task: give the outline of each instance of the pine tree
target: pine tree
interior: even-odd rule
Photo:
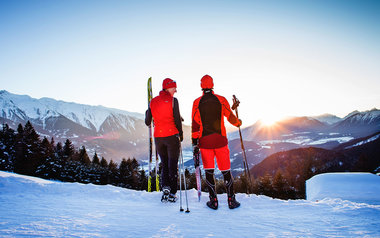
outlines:
[[[1,132],[0,133],[0,170],[10,171],[12,172],[14,171],[15,155],[16,138],[15,131],[8,126],[7,124],[3,124],[3,127]]]
[[[279,198],[283,199],[286,198],[286,188],[287,190],[286,184],[287,184],[285,179],[282,175],[280,171],[281,170],[278,170],[275,175],[273,181],[273,188],[274,192],[273,195],[275,198]]]
[[[21,123],[18,127],[17,132],[18,130],[16,149],[16,155],[15,172],[22,174],[30,175],[34,175],[36,169],[40,163],[41,154],[40,153],[40,142],[39,137],[32,125],[28,120],[23,129]]]
[[[104,168],[108,168],[108,162],[107,161],[103,156],[100,162],[100,166]]]
[[[36,175],[43,178],[52,179],[59,179],[60,177],[61,167],[62,167],[59,162],[54,151],[54,144],[48,141],[46,137],[45,137],[42,142],[41,144],[42,163],[36,170]]]
[[[100,163],[99,158],[96,152],[95,153],[93,157],[92,164],[96,166],[100,166]]]
[[[79,161],[84,164],[86,165],[90,165],[91,163],[91,161],[86,151],[85,146],[84,147],[83,145],[79,151]]]
[[[72,146],[72,142],[68,139],[67,138],[63,147],[63,157],[65,161],[73,160],[72,159],[72,158],[74,154],[75,150],[73,144]]]

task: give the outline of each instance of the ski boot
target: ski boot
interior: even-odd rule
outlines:
[[[170,193],[167,199],[168,202],[175,203],[177,200],[176,194],[174,194]]]
[[[161,200],[161,202],[165,203],[169,201],[168,200],[170,192],[170,188],[169,187],[165,187],[162,189],[163,193]]]
[[[233,196],[228,196],[228,205],[230,209],[232,209],[236,208],[240,206],[240,203],[237,201],[236,200],[235,195],[231,195]]]
[[[205,204],[210,208],[214,210],[217,210],[218,208],[218,201],[217,197],[211,197],[210,195],[209,199],[210,197],[210,201],[209,201]]]

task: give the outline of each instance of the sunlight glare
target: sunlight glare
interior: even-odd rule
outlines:
[[[273,126],[278,120],[277,118],[273,117],[264,117],[260,119],[260,122],[265,126]]]

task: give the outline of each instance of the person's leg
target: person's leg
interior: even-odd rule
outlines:
[[[228,199],[228,205],[231,210],[240,206],[240,203],[236,200],[234,191],[233,186],[233,178],[230,170],[226,170],[228,171],[222,171],[222,173],[224,177],[224,183],[227,191]]]
[[[180,154],[180,142],[177,136],[169,136],[171,137],[167,137],[168,159],[168,175],[170,187],[170,194],[175,195],[177,191],[178,183],[178,162]]]
[[[206,179],[206,183],[208,187],[210,201],[207,202],[207,206],[215,210],[218,208],[218,201],[217,197],[215,181],[214,174],[214,169],[206,169],[205,171]]]
[[[170,186],[169,181],[169,176],[168,161],[168,157],[167,148],[164,142],[164,138],[160,138],[155,138],[155,142],[158,154],[159,154],[161,161],[162,166],[161,175],[161,185],[163,192],[164,190],[164,189],[169,187]]]
[[[219,169],[221,170],[224,177],[224,183],[227,191],[229,208],[232,209],[236,208],[240,206],[240,203],[236,201],[233,186],[233,178],[230,170],[231,166],[230,161],[229,150],[228,146],[225,146],[221,148],[215,149],[216,159],[218,166]]]
[[[206,180],[206,184],[208,188],[210,201],[207,202],[207,206],[215,210],[218,208],[218,203],[216,189],[214,174],[215,163],[214,159],[215,157],[215,153],[214,149],[204,149],[202,148],[200,149],[202,161],[205,172]]]

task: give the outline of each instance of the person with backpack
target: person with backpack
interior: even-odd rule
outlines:
[[[162,168],[161,174],[163,195],[161,201],[164,202],[168,201],[171,202],[175,202],[176,200],[178,169],[178,161],[180,153],[180,144],[183,140],[182,122],[180,113],[178,100],[174,96],[177,86],[175,81],[169,78],[163,79],[162,89],[158,96],[154,97],[151,101],[145,117],[145,123],[148,127],[152,122],[152,118],[154,123],[154,135],[156,147],[161,160]]]
[[[216,158],[217,166],[222,173],[224,178],[224,183],[226,187],[228,199],[228,205],[231,210],[240,206],[240,203],[236,200],[233,188],[233,178],[231,172],[231,168],[230,155],[224,122],[224,116],[233,125],[237,127],[241,126],[242,122],[233,113],[227,100],[222,96],[215,94],[213,90],[214,85],[212,76],[206,75],[201,78],[201,87],[203,92],[202,96],[198,98],[193,102],[192,113],[192,141],[194,153],[200,150],[202,161],[206,177],[206,183],[208,188],[210,201],[207,202],[207,206],[214,210],[218,209],[218,201],[214,175],[215,163],[214,158]]]

